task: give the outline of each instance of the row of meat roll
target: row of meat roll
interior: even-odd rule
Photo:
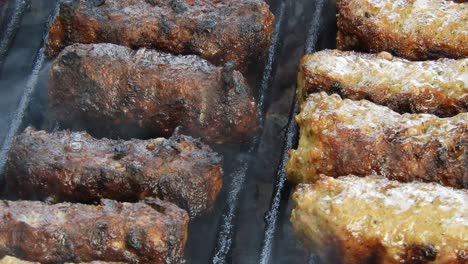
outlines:
[[[291,219],[294,228],[305,244],[326,263],[468,263],[468,120],[468,31],[467,27],[468,11],[466,4],[439,0],[393,1],[337,0],[338,22],[337,46],[341,49],[371,52],[375,54],[352,51],[327,50],[304,56],[300,64],[298,80],[298,97],[301,107],[296,119],[300,129],[300,137],[297,149],[291,151],[287,169],[288,179],[299,184],[293,196],[295,204]]]
[[[51,25],[46,43],[46,55],[54,59],[49,72],[48,122],[70,130],[47,132],[29,127],[15,139],[10,150],[5,175],[6,190],[15,198],[40,201],[1,201],[0,209],[0,263],[36,262],[43,263],[182,263],[189,219],[210,212],[222,187],[222,157],[205,144],[247,141],[257,130],[258,113],[252,90],[243,75],[263,61],[271,39],[274,17],[265,2],[260,0],[224,1],[165,1],[129,0],[101,1],[74,0],[59,1],[58,12]]]

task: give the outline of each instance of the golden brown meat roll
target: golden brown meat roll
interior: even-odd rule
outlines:
[[[398,113],[430,113],[443,117],[452,116],[462,112],[468,112],[468,59],[442,59],[431,61],[414,62],[395,57],[388,53],[372,54],[334,50],[325,50],[316,53],[304,56],[301,61],[298,82],[299,101],[303,102],[308,94],[323,91],[329,94],[336,93],[343,97],[355,100],[367,99],[378,104],[387,106]]]
[[[324,259],[326,263],[345,263],[349,264],[378,263],[392,264],[403,263],[431,263],[460,264],[468,262],[468,239],[468,192],[464,190],[457,190],[432,183],[401,183],[376,176],[362,177],[351,176],[336,178],[322,176],[315,184],[299,186],[294,194],[295,209],[293,210],[291,220],[295,230],[304,240],[307,246]]]
[[[353,50],[373,52],[388,51],[398,56],[413,60],[421,60],[447,57],[452,58],[463,58],[468,56],[468,6],[464,3],[457,3],[453,1],[441,0],[344,0],[337,0],[337,7],[338,11],[337,20],[338,27],[337,48],[344,50]]]
[[[433,115],[425,114],[405,114],[401,115],[383,106],[379,106],[366,100],[354,101],[347,99],[343,100],[337,95],[328,95],[323,92],[318,94],[311,94],[306,101],[302,104],[301,111],[296,119],[300,127],[300,137],[298,149],[291,151],[291,156],[287,165],[287,171],[289,179],[299,183],[315,182],[320,174],[336,177],[351,174],[362,176],[376,174],[406,182],[413,181],[437,182],[442,184],[459,188],[468,188],[468,113],[462,113],[450,118],[439,118]]]

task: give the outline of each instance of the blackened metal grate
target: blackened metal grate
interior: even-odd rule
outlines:
[[[19,28],[23,15],[30,4],[30,0],[15,0],[17,1],[12,1],[5,4],[5,8],[10,10],[6,10],[7,16],[3,18],[4,20],[0,22],[0,23],[4,23],[0,27],[2,33],[0,36],[1,37],[0,42],[0,69],[3,64],[4,57],[10,46],[16,33]]]
[[[40,46],[32,62],[32,70],[25,79],[27,80],[23,88],[24,89],[16,109],[12,115],[9,127],[3,139],[2,146],[0,150],[0,175],[4,173],[8,152],[15,136],[19,131],[23,123],[28,121],[25,120],[25,114],[31,100],[32,95],[36,88],[40,72],[43,66],[45,58],[44,52],[45,48],[45,44],[48,34],[48,29],[53,19],[57,12],[57,4],[54,4],[51,12],[47,17],[46,21],[42,27],[42,37],[39,42]],[[30,1],[21,0],[17,1],[17,8],[14,9],[12,16],[12,22],[8,25],[2,40],[1,39],[0,54],[0,67],[3,67],[3,59],[15,36],[26,8],[32,4]],[[36,23],[41,24],[40,17]],[[4,78],[4,76],[0,76],[0,78]]]
[[[261,74],[253,73],[258,87],[258,106],[262,124],[264,128],[262,134],[255,136],[247,146],[219,146],[215,148],[225,156],[225,185],[218,199],[216,207],[212,214],[192,220],[189,227],[189,236],[185,253],[188,263],[317,263],[314,257],[309,257],[295,237],[289,222],[289,214],[291,209],[290,194],[291,187],[285,178],[285,165],[288,158],[288,151],[297,145],[298,129],[294,119],[298,109],[295,93],[298,63],[303,54],[326,48],[333,48],[336,31],[334,1],[330,0],[267,0],[276,18],[273,36],[266,63]],[[0,40],[0,105],[2,94],[13,94],[8,99],[12,107],[0,107],[0,176],[4,169],[7,155],[14,137],[27,125],[32,125],[39,129],[51,130],[58,129],[56,122],[47,119],[47,74],[50,62],[45,59],[43,53],[47,31],[52,17],[56,15],[58,0],[15,0],[14,8],[10,8],[9,20],[0,27],[7,28]],[[2,197],[9,198],[7,189]],[[16,72],[13,79],[11,72]]]
[[[293,105],[286,132],[285,141],[280,161],[276,175],[275,189],[270,208],[266,215],[266,225],[263,245],[259,263],[264,264],[270,263],[272,255],[273,241],[277,228],[279,212],[281,204],[282,197],[286,195],[285,191],[286,175],[286,165],[289,158],[289,151],[297,146],[298,142],[298,126],[294,119],[294,117],[299,113],[299,106],[296,93],[294,93],[293,100]],[[305,45],[305,55],[315,51],[320,27],[320,20],[325,0],[317,0],[314,7],[314,11],[308,30],[307,39]]]

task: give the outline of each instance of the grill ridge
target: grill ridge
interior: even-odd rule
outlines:
[[[34,60],[32,70],[27,80],[27,82],[21,98],[15,111],[9,128],[3,142],[2,146],[0,150],[0,175],[4,175],[5,166],[7,161],[7,157],[15,136],[19,131],[23,123],[27,109],[31,100],[32,95],[36,87],[38,80],[39,74],[41,70],[44,63],[45,57],[44,51],[46,42],[48,35],[48,29],[53,20],[58,13],[58,1],[56,1],[55,8],[49,16],[46,23],[44,28],[44,32],[42,42]]]
[[[256,153],[261,138],[257,135],[252,140],[246,155],[240,155],[237,160],[236,164],[239,164],[239,169],[227,177],[235,179],[231,184],[228,196],[227,210],[223,214],[220,227],[218,234],[218,239],[212,261],[214,263],[225,263],[232,245],[232,241],[235,217],[236,213],[239,194],[244,184],[248,171],[251,166],[251,159],[246,158]],[[273,74],[276,68],[277,56],[280,45],[281,37],[280,39],[281,28],[286,7],[285,1],[281,1],[279,8],[275,15],[276,19],[272,38],[272,42],[269,48],[267,59],[260,85],[258,103],[257,101],[259,115],[261,124],[264,123],[266,110],[265,95],[269,93],[269,89],[273,80]]]
[[[25,11],[30,4],[32,0],[16,0],[14,3],[14,8],[11,12],[13,13],[7,18],[10,22],[5,26],[2,37],[0,41],[0,69],[2,68],[4,60],[5,55],[9,48],[20,26]]]
[[[285,191],[286,175],[286,166],[289,156],[289,150],[296,147],[298,142],[298,126],[294,119],[294,117],[299,113],[299,107],[296,93],[294,93],[293,100],[293,105],[291,113],[289,117],[286,134],[284,141],[284,145],[281,156],[279,165],[276,174],[276,181],[270,208],[265,217],[266,223],[264,234],[263,244],[259,262],[262,264],[266,264],[271,262],[271,258],[274,236],[277,229],[278,217],[280,210],[282,197],[290,195]],[[305,48],[305,54],[315,52],[320,26],[320,19],[322,11],[324,7],[324,0],[317,0],[314,7],[315,9],[312,18],[308,27],[308,31]]]

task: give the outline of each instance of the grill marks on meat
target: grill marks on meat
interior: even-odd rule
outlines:
[[[442,117],[455,115],[462,112],[468,112],[468,59],[453,60],[449,59],[443,59],[432,61],[415,62],[394,57],[388,53],[383,52],[378,55],[352,52],[345,52],[337,50],[327,50],[303,56],[300,67],[298,92],[300,101],[304,101],[308,94],[323,91],[329,94],[336,93],[344,97],[356,100],[367,99],[381,105],[387,106],[396,112],[427,113],[435,114]]]
[[[47,49],[48,56],[55,56],[65,46],[75,43],[113,43],[135,48],[142,47],[152,48],[176,54],[196,54],[218,65],[231,61],[241,68],[246,69],[249,64],[255,64],[264,57],[271,39],[274,17],[266,3],[260,0],[227,0],[223,1],[201,0],[124,0],[102,1],[71,0],[61,1],[59,14],[50,28]]]
[[[183,251],[187,236],[188,217],[185,211],[171,204],[154,199],[150,199],[145,203],[121,203],[104,199],[98,206],[66,203],[51,205],[47,205],[41,202],[21,201],[12,202],[8,201],[0,201],[0,255],[6,254],[41,263],[86,262],[96,260],[100,260],[133,263],[181,263],[183,259]]]
[[[457,190],[431,183],[401,183],[376,176],[360,177],[352,176],[333,178],[323,176],[313,185],[304,184],[299,186],[293,196],[295,204],[291,219],[295,231],[303,238],[307,245],[324,259],[334,263],[348,263],[352,264],[367,263],[466,263],[468,259],[466,252],[468,245],[466,240],[468,215],[468,208],[467,204],[468,194],[467,190]]]
[[[148,197],[155,197],[172,202],[187,210],[191,216],[197,216],[212,209],[222,185],[222,166],[221,157],[199,141],[186,136],[176,135],[168,139],[132,140],[128,141],[92,138],[88,133],[66,131],[49,133],[28,128],[16,138],[9,153],[6,176],[8,187],[21,198],[27,198],[57,201],[88,202],[98,201],[101,197],[125,201],[134,201]]]
[[[374,173],[393,179],[406,182],[416,180],[420,181],[437,182],[442,184],[459,188],[468,188],[468,113],[462,113],[450,118],[439,118],[435,116],[426,114],[407,114],[401,115],[385,107],[376,105],[366,100],[359,101],[343,100],[336,94],[330,96],[323,92],[319,94],[311,94],[301,108],[301,113],[295,118],[300,127],[300,139],[298,149],[291,151],[291,156],[288,162],[287,169],[289,179],[295,182],[315,182],[320,174],[336,177],[351,174],[366,176]]]
[[[380,1],[364,0],[338,0],[337,5],[338,12],[337,19],[338,28],[337,47],[342,50],[353,50],[374,52],[387,51],[401,57],[413,60],[421,60],[447,57],[452,58],[463,58],[468,56],[468,9],[467,4],[444,0],[384,0]]]
[[[152,136],[170,136],[177,126],[182,126],[182,132],[201,137],[209,142],[242,141],[247,139],[257,128],[258,113],[252,92],[241,73],[234,70],[233,64],[228,64],[223,67],[217,67],[194,55],[184,56],[176,56],[151,50],[141,49],[135,52],[126,47],[110,44],[76,44],[66,48],[53,64],[49,73],[49,102],[52,114],[67,127],[79,126],[73,130],[86,130],[92,134],[99,134],[103,131],[116,134],[125,138],[135,136],[127,132],[148,130]]]

